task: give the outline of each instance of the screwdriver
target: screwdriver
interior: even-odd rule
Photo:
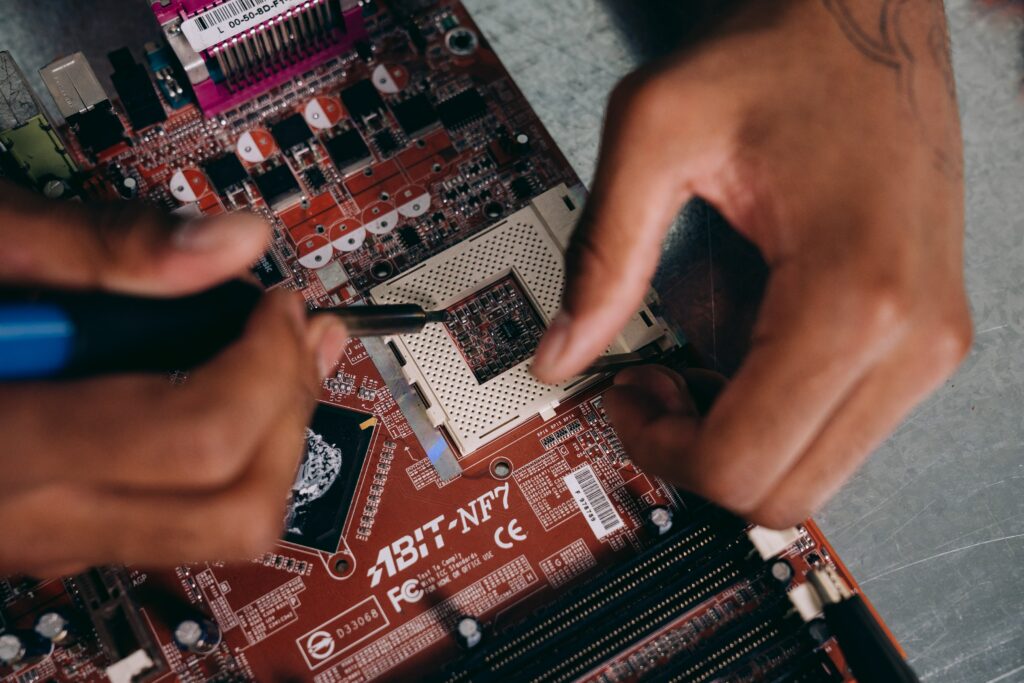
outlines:
[[[244,281],[232,281],[209,290],[181,298],[152,298],[97,292],[0,290],[0,381],[52,377],[76,377],[123,372],[168,372],[190,369],[213,357],[242,334],[245,324],[264,292],[257,286]],[[343,321],[352,337],[417,333],[430,323],[443,322],[447,317],[444,311],[427,311],[416,304],[356,306],[314,310],[313,315],[335,315]]]

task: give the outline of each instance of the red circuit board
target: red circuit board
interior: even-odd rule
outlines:
[[[166,673],[156,680],[362,681],[367,680],[420,680],[464,654],[450,634],[459,615],[474,615],[492,631],[523,618],[585,578],[635,556],[650,544],[644,511],[660,505],[685,514],[676,492],[634,467],[605,417],[600,384],[566,402],[547,420],[538,417],[460,460],[461,477],[442,483],[367,346],[352,339],[336,374],[323,383],[323,404],[344,408],[364,442],[347,513],[338,522],[338,536],[321,536],[331,547],[282,540],[272,552],[242,564],[204,563],[168,569],[130,568],[131,590],[166,659]],[[171,209],[182,207],[182,178],[204,215],[251,208],[273,223],[276,237],[264,264],[270,286],[300,290],[312,308],[357,303],[373,285],[399,274],[527,204],[531,197],[560,183],[577,187],[578,179],[459,1],[439,0],[416,18],[427,48],[415,51],[395,14],[384,4],[364,17],[373,52],[370,60],[346,51],[286,84],[209,118],[193,104],[171,111],[164,124],[129,133],[129,140],[93,158],[68,137],[71,153],[86,173],[85,190],[92,199],[119,199],[113,177],[137,178],[140,199]],[[590,681],[634,680],[700,643],[715,628],[757,607],[762,577],[714,594],[693,609],[574,678]],[[472,87],[488,102],[486,113],[464,125],[434,126],[410,135],[386,108],[370,122],[355,122],[339,94],[354,84],[378,77],[382,67],[399,89],[378,91],[388,107],[424,93],[441,103]],[[104,659],[86,637],[40,661],[0,671],[3,681],[104,681]],[[210,160],[237,153],[251,178],[284,164],[301,188],[295,200],[273,209],[249,180],[219,191],[204,169]],[[28,628],[39,610],[69,603],[64,583],[10,578],[1,583],[7,624]],[[211,655],[184,651],[171,639],[176,610],[197,610],[215,619],[223,638]],[[292,114],[306,115],[312,100],[333,118],[331,128],[317,130],[300,146],[282,151],[269,130]],[[839,562],[815,526],[808,523],[785,555],[799,584],[813,565]],[[360,131],[372,158],[356,168],[338,168],[327,142],[351,129]],[[588,519],[584,504],[566,487],[567,474],[599,484],[613,512]],[[443,48],[443,35],[453,25],[469,30],[480,41],[472,56],[457,55]],[[839,680],[852,679],[833,640],[820,648]],[[746,680],[754,680],[785,656],[785,645],[751,664]],[[508,364],[522,360],[510,341]],[[490,363],[493,346],[476,350]]]

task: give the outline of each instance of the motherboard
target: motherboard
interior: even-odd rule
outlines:
[[[809,577],[825,572],[856,591],[855,583],[813,523],[778,532],[752,526],[637,469],[610,424],[601,399],[611,380],[600,375],[546,387],[529,376],[529,360],[557,308],[564,281],[563,253],[586,196],[580,182],[459,0],[156,0],[151,6],[165,38],[159,43],[111,47],[108,65],[89,64],[81,53],[59,57],[40,73],[65,123],[51,121],[10,54],[0,53],[0,167],[4,176],[58,201],[143,201],[185,218],[247,209],[264,217],[273,230],[272,246],[252,270],[264,287],[300,291],[311,309],[379,303],[413,303],[448,312],[448,322],[415,335],[350,340],[337,370],[325,380],[290,497],[282,505],[283,535],[273,550],[244,564],[210,562],[167,568],[104,566],[61,579],[0,578],[0,680],[7,682],[300,681],[335,683],[378,680],[495,681],[842,681],[854,678],[811,593]],[[608,351],[638,352],[680,368],[688,347],[652,292]],[[93,69],[110,67],[116,93],[106,93]]]

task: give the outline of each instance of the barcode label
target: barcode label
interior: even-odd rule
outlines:
[[[595,535],[599,539],[603,538],[622,527],[624,523],[605,492],[591,466],[584,465],[564,477],[565,483]]]
[[[180,27],[193,49],[200,52],[218,44],[284,13],[295,7],[306,4],[311,0],[231,0],[185,21]]]

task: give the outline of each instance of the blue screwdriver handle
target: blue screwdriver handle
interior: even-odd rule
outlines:
[[[232,281],[215,288],[182,298],[150,298],[94,292],[0,290],[0,381],[54,377],[73,377],[124,372],[166,372],[191,369],[209,359],[241,335],[247,320],[260,299],[263,291],[255,285],[240,281]]]

